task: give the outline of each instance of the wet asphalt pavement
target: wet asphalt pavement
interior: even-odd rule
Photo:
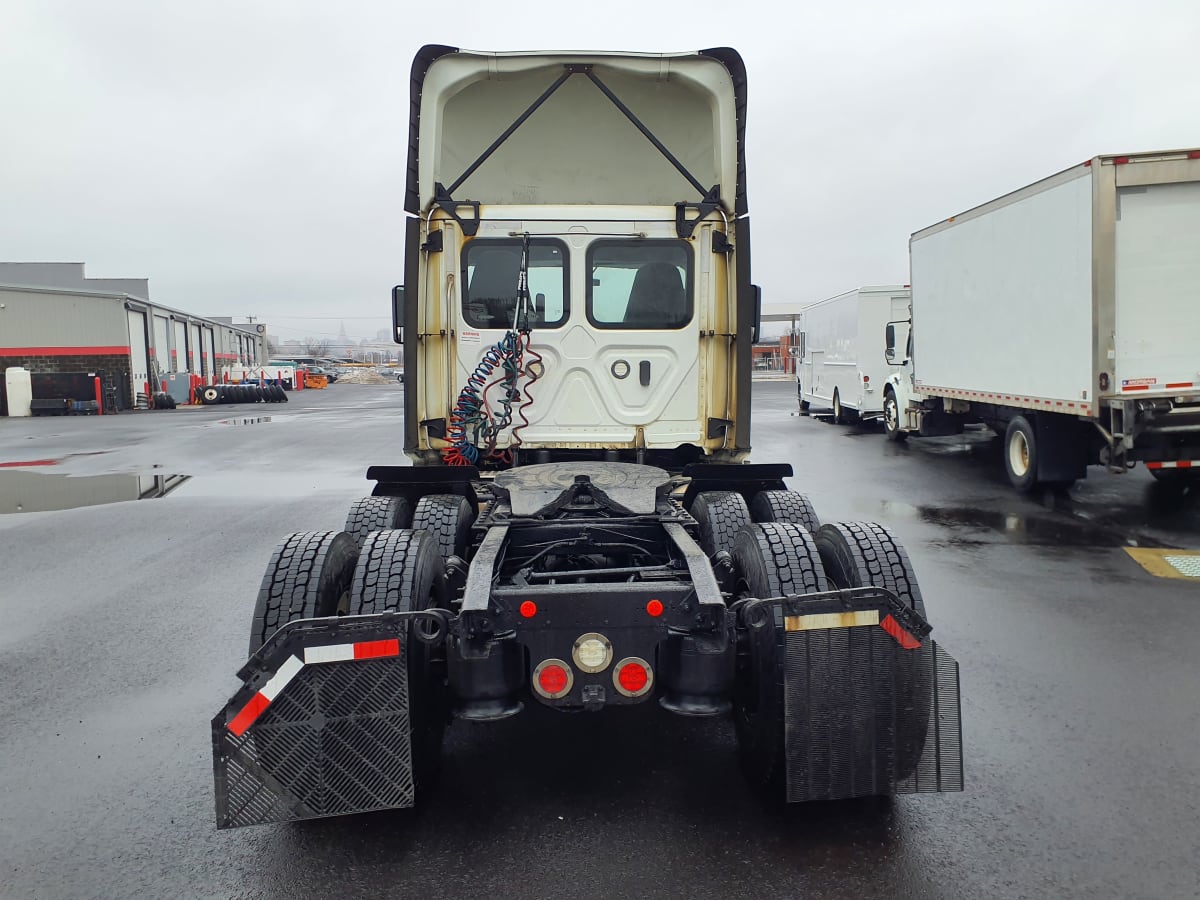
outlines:
[[[236,688],[257,584],[274,544],[290,530],[340,529],[351,500],[367,493],[366,466],[401,461],[401,387],[346,385],[292,396],[292,403],[69,419],[0,420],[0,463],[58,459],[56,464],[0,471],[0,897],[718,896],[729,897],[1192,897],[1200,894],[1200,583],[1151,577],[1122,550],[1127,544],[1200,548],[1200,502],[1166,496],[1141,469],[1120,477],[1097,471],[1067,497],[1021,498],[1007,487],[997,448],[983,434],[892,446],[877,429],[837,426],[797,415],[791,383],[755,384],[755,461],[791,461],[823,520],[876,520],[893,528],[909,548],[938,639],[961,663],[966,792],[774,810],[765,808],[739,777],[731,724],[675,718],[652,707],[570,717],[537,710],[495,726],[453,726],[447,739],[444,777],[424,809],[219,833],[214,827],[209,721]],[[43,512],[11,511],[66,503],[32,474],[141,475],[163,498]],[[93,501],[129,492],[117,479],[72,484]]]

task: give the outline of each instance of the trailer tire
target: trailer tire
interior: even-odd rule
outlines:
[[[734,700],[734,719],[741,766],[748,781],[774,801],[786,800],[786,766],[784,688],[785,633],[782,606],[771,606],[771,618],[759,625],[751,625],[739,631]],[[774,522],[749,525],[738,533],[733,548],[739,599],[754,597],[761,598],[827,591],[827,581],[812,534],[798,524]]]
[[[831,589],[871,586],[886,588],[906,603],[923,619],[928,622],[922,597],[909,557],[900,542],[888,528],[874,523],[838,523],[823,525],[816,534],[815,541]],[[923,752],[933,701],[933,673],[925,663],[925,651],[906,651],[900,655],[894,683],[897,687],[896,706],[914,709],[913,714],[903,718],[896,735],[896,777],[898,781],[908,777],[916,768]]]
[[[1023,493],[1032,492],[1037,487],[1038,455],[1038,448],[1036,432],[1032,422],[1024,416],[1018,415],[1010,420],[1006,429],[1004,439],[1004,459],[1006,471],[1009,479],[1014,488]]]
[[[706,555],[711,557],[720,550],[732,551],[736,537],[742,528],[751,523],[752,518],[744,497],[739,493],[732,491],[704,491],[696,495],[689,511],[699,525],[699,545]]]
[[[414,509],[412,519],[412,530],[428,530],[436,538],[443,560],[455,555],[465,558],[468,538],[476,514],[465,498],[452,494],[438,494],[421,497]]]
[[[374,531],[367,535],[354,571],[348,611],[350,615],[369,615],[392,611],[407,612],[443,606],[441,593],[443,561],[436,538],[431,533],[404,529]],[[449,715],[445,660],[440,650],[421,640],[413,633],[414,624],[409,623],[401,656],[407,660],[413,779],[418,801],[438,774],[445,729]]]
[[[411,525],[413,516],[412,506],[405,497],[367,497],[356,501],[351,507],[343,530],[352,536],[360,547],[364,545],[367,538],[371,533],[381,530],[407,528]]]
[[[806,495],[791,490],[764,490],[755,494],[749,508],[752,521],[756,523],[775,522],[785,522],[803,525],[810,533],[815,533],[820,526],[820,522],[813,506]]]
[[[900,427],[900,420],[898,404],[894,392],[889,388],[885,390],[883,409],[884,432],[887,440],[900,443],[907,439],[909,433]]]
[[[841,403],[839,390],[835,388],[832,400],[832,422],[835,424],[843,424],[847,421],[844,416],[844,411]]]
[[[283,625],[296,619],[317,618],[336,615],[347,608],[358,548],[353,538],[343,532],[307,532],[289,535],[276,548],[269,562],[258,593],[252,623],[249,648],[251,656]]]

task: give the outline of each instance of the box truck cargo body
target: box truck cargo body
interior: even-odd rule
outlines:
[[[1006,436],[1005,460],[1010,478],[1021,489],[1085,478],[1087,465],[1100,463],[1119,473],[1141,460],[1158,476],[1189,480],[1200,465],[1200,150],[1096,158],[911,235],[910,244],[912,297],[911,342],[893,328],[884,339],[902,370],[890,380],[884,402],[888,436],[955,433],[967,421],[984,421]]]
[[[879,419],[882,415],[883,389],[887,379],[898,368],[885,358],[884,333],[888,322],[906,322],[909,317],[910,291],[901,285],[859,288],[816,303],[802,310],[800,358],[797,368],[797,385],[801,412],[813,407],[831,409],[835,421]]]

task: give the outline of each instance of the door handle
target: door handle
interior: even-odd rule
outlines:
[[[639,379],[642,386],[649,386],[651,374],[651,362],[648,360],[644,360],[639,363]]]

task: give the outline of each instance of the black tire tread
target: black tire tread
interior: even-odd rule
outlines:
[[[429,531],[436,539],[443,559],[453,555],[463,556],[465,552],[467,535],[475,516],[470,504],[461,496],[449,494],[440,494],[421,497],[413,510],[412,529]]]
[[[837,554],[852,563],[852,583],[836,587],[853,587],[872,586],[886,588],[907,602],[924,618],[923,600],[907,553],[890,529],[876,523],[862,522],[824,524],[815,534],[815,542],[828,572],[832,567],[829,561]]]
[[[254,653],[283,625],[290,621],[336,614],[336,600],[351,584],[358,548],[353,538],[343,532],[306,532],[289,535],[277,546],[269,562],[258,593],[251,630],[250,653]]]
[[[689,511],[699,524],[700,547],[710,557],[722,549],[733,551],[737,534],[752,521],[750,511],[743,496],[735,491],[704,491],[696,495]]]
[[[352,536],[361,548],[370,533],[385,529],[407,528],[412,523],[412,509],[408,499],[401,497],[372,497],[360,498],[350,508],[343,530]]]
[[[750,505],[751,520],[756,523],[775,522],[788,522],[802,525],[811,533],[815,533],[819,528],[821,523],[811,502],[806,495],[794,491],[777,489],[761,491],[754,495]]]

